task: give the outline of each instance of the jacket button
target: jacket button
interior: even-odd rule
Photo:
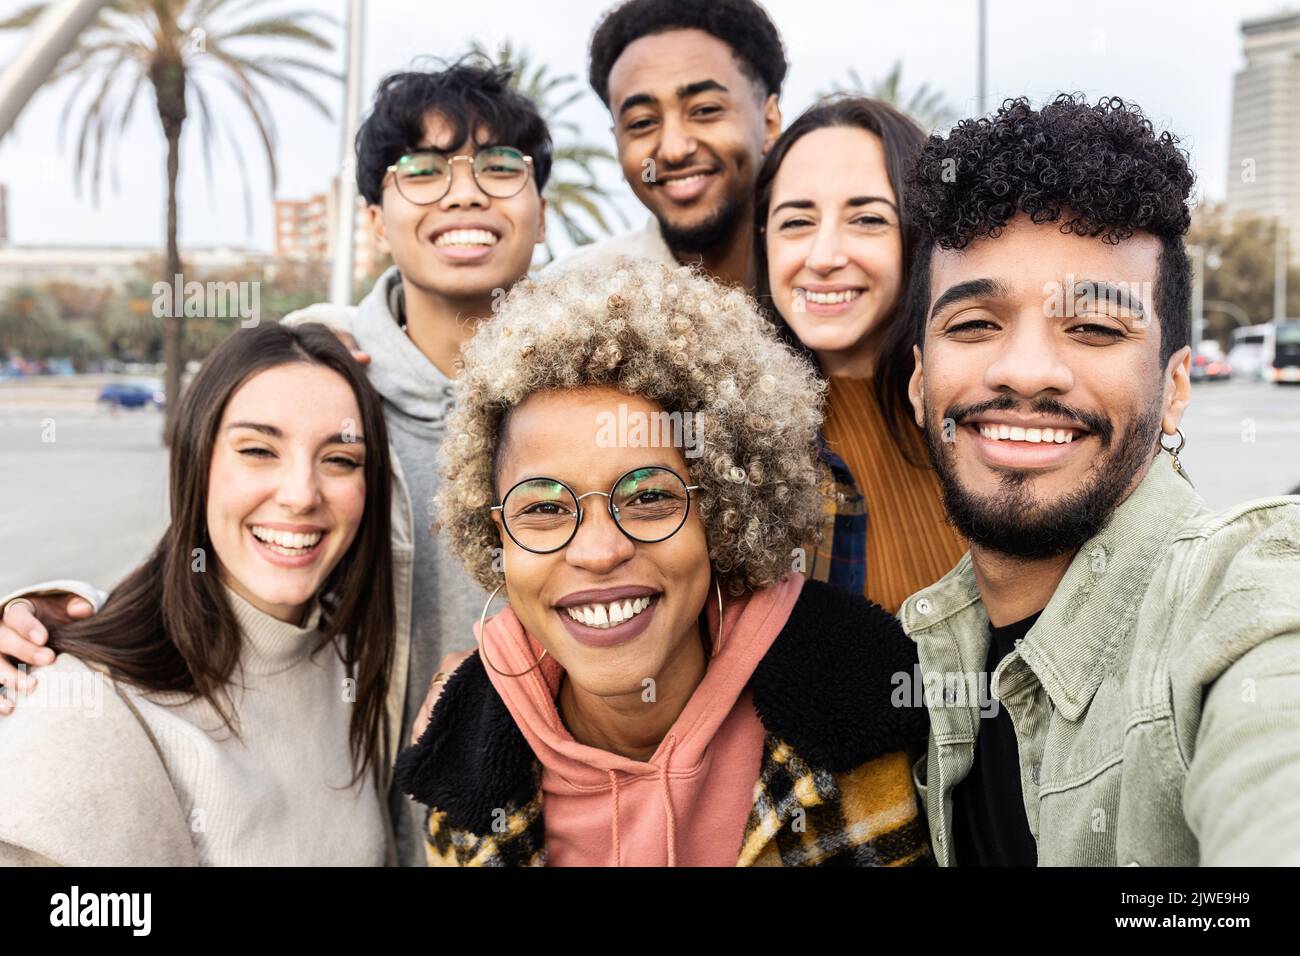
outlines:
[[[927,598],[922,597],[915,602],[915,610],[922,615],[927,615],[931,613],[933,609],[933,603]]]

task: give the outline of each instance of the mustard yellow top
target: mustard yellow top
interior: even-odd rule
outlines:
[[[870,379],[830,377],[823,435],[830,449],[843,459],[867,505],[867,559],[866,596],[894,614],[908,597],[944,577],[967,549],[967,544],[946,521],[938,478],[930,467],[911,465],[893,440]],[[918,461],[928,462],[919,433],[915,438],[915,456]]]

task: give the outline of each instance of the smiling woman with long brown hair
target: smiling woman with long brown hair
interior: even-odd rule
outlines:
[[[96,865],[187,864],[381,864],[392,855],[386,811],[389,672],[394,644],[387,437],[380,401],[345,348],[321,325],[289,327],[270,324],[237,332],[210,356],[182,398],[171,445],[170,524],[149,560],[127,576],[95,617],[51,628],[50,646],[58,655],[33,695],[1,727],[0,863]]]
[[[927,459],[921,434],[910,417],[907,387],[913,367],[911,322],[903,303],[915,230],[904,187],[903,170],[924,141],[924,133],[912,120],[887,103],[866,97],[842,96],[816,103],[784,131],[766,156],[756,180],[755,253],[759,299],[786,342],[813,362],[828,386],[819,448],[836,482],[834,507],[828,510],[821,545],[810,549],[809,576],[863,594],[894,612],[910,594],[941,578],[967,549],[964,541],[945,520],[938,480]]]

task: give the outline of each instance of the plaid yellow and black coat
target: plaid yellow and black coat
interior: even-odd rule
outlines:
[[[817,581],[807,581],[783,629],[748,681],[755,709],[767,733],[751,807],[736,865],[837,866],[925,865],[931,862],[928,840],[911,781],[907,748],[923,743],[929,726],[924,708],[892,705],[896,674],[912,675],[916,650],[893,617],[862,598]],[[541,767],[490,680],[477,653],[450,678],[421,741],[398,757],[398,785],[430,809],[427,817],[428,863],[441,866],[540,866],[546,864]]]

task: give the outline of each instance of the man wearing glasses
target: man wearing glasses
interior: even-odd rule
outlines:
[[[437,458],[461,348],[501,295],[528,272],[535,245],[544,239],[545,200],[540,197],[551,168],[551,142],[547,126],[531,101],[510,89],[506,71],[459,63],[441,72],[397,72],[380,82],[371,113],[359,131],[356,147],[358,189],[367,201],[372,239],[395,263],[356,308],[319,303],[285,317],[286,323],[319,322],[333,327],[368,367],[370,383],[383,395],[398,477],[393,495],[394,563],[399,632],[392,679],[407,684],[402,737],[407,738],[442,655],[473,644],[472,625],[486,596],[428,530],[439,471]],[[56,612],[35,595],[71,592],[96,603],[103,595],[79,582],[54,582],[24,590],[30,600],[8,607],[15,594],[0,599],[7,609],[0,630],[0,669],[45,664],[44,629],[34,617]],[[423,809],[395,788],[389,795],[399,863],[423,866]],[[15,707],[0,694],[0,717]]]

